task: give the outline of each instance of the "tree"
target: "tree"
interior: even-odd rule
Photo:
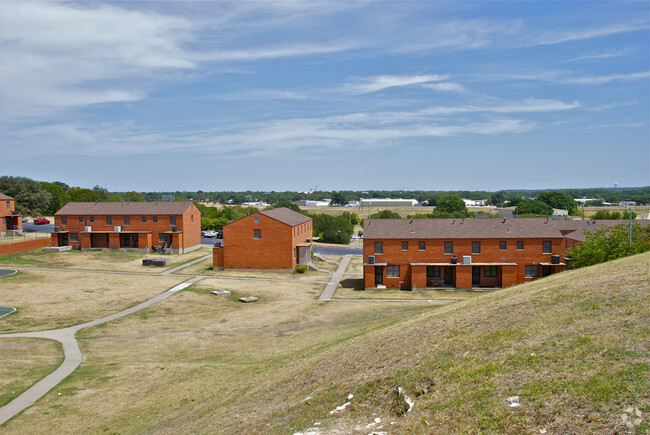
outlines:
[[[592,232],[585,231],[586,239],[583,243],[574,247],[567,252],[565,257],[572,259],[570,263],[572,268],[576,268],[588,266],[604,262],[631,255],[642,253],[650,250],[650,234],[647,226],[643,226],[637,222],[633,222],[631,226],[629,223],[622,223],[612,227],[604,227]],[[630,233],[632,241],[630,244]]]
[[[359,216],[354,212],[350,212],[346,211],[341,214],[341,216],[350,221],[353,225],[355,225],[359,224],[360,220]]]
[[[347,202],[345,197],[342,193],[338,192],[332,192],[332,204],[337,205],[345,205]]]
[[[323,214],[316,214],[311,215],[313,222],[313,229],[314,235],[320,237],[320,241],[327,243],[345,244],[349,244],[354,230],[354,225],[343,216],[334,216]]]
[[[491,205],[497,205],[502,204],[506,202],[506,198],[504,194],[500,192],[496,192],[490,196],[489,203]]]
[[[576,206],[576,202],[572,197],[565,193],[558,191],[549,191],[538,195],[537,200],[541,201],[555,209],[561,209],[568,210],[570,214],[575,214]]]
[[[553,208],[547,204],[541,201],[537,200],[523,200],[516,206],[515,213],[518,215],[530,215],[553,216]]]
[[[303,213],[304,214],[300,207],[293,203],[293,202],[286,200],[281,200],[277,202],[272,206],[268,208],[272,209],[279,208],[283,207],[288,208],[299,213]]]
[[[397,213],[390,210],[385,209],[377,213],[372,214],[369,219],[401,219],[401,216]]]
[[[46,214],[51,197],[50,193],[42,187],[40,183],[31,179],[24,177],[1,176],[0,179],[0,192],[14,198],[16,211],[20,214],[26,216],[36,216]]]
[[[464,201],[460,198],[454,195],[448,195],[443,197],[438,201],[437,205],[432,214],[432,218],[459,218],[468,217],[469,213]]]
[[[51,197],[46,210],[45,214],[52,215],[62,208],[66,203],[70,201],[70,196],[66,190],[62,186],[63,183],[57,182],[50,183],[48,182],[41,182],[40,184],[44,189],[50,193]]]
[[[136,202],[144,202],[144,197],[143,195],[139,193],[134,191],[129,191],[131,192],[126,192],[123,197],[125,201]]]

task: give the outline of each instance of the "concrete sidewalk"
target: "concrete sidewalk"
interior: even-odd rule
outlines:
[[[63,380],[75,371],[82,361],[83,357],[75,336],[77,331],[111,321],[131,314],[160,302],[205,277],[199,276],[182,283],[152,298],[137,305],[117,313],[98,319],[70,327],[56,330],[28,332],[24,333],[0,334],[0,338],[39,338],[59,341],[63,345],[64,361],[55,371],[34,385],[22,394],[0,409],[0,426],[26,408],[32,405]]]
[[[325,289],[318,300],[325,301],[331,300],[335,292],[337,287],[341,280],[351,260],[352,255],[348,254],[343,257],[336,271],[327,285]]]

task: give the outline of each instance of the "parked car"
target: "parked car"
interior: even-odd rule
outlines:
[[[215,238],[217,235],[215,231],[211,230],[208,230],[204,232],[203,237],[210,238]]]
[[[223,239],[223,231],[221,230],[220,229],[217,233],[216,238],[221,239]]]
[[[34,224],[38,225],[49,224],[50,224],[50,221],[48,219],[44,218],[36,218],[38,219],[34,219]]]
[[[22,221],[23,223],[27,223],[28,221],[28,219],[24,217],[23,216]]]

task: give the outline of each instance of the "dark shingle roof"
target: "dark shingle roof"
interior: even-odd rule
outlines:
[[[502,239],[515,238],[563,238],[563,231],[573,234],[573,238],[580,238],[584,230],[593,230],[606,226],[613,226],[625,221],[587,221],[555,220],[543,218],[521,218],[517,219],[386,219],[366,220],[364,226],[364,239],[466,239],[473,238],[477,239],[498,238]],[[643,225],[648,225],[648,221],[642,221]]]
[[[0,200],[14,200],[14,198],[8,196],[1,193],[0,194]]]
[[[294,226],[307,222],[312,219],[302,214],[285,207],[279,208],[261,211],[259,213],[276,220],[289,225]]]
[[[186,202],[70,202],[63,206],[55,215],[159,215],[182,215],[192,203],[188,201]]]

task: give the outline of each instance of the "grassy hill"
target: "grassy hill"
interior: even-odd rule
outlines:
[[[647,433],[650,419],[650,328],[649,289],[650,253],[564,273],[445,307],[358,337],[320,354],[289,365],[273,375],[268,375],[216,416],[192,418],[187,429],[203,431],[292,433],[310,428],[311,433],[369,433],[374,430],[395,433],[617,433]],[[407,398],[414,403],[410,411],[396,392],[401,386]],[[330,412],[349,401],[342,411]]]

